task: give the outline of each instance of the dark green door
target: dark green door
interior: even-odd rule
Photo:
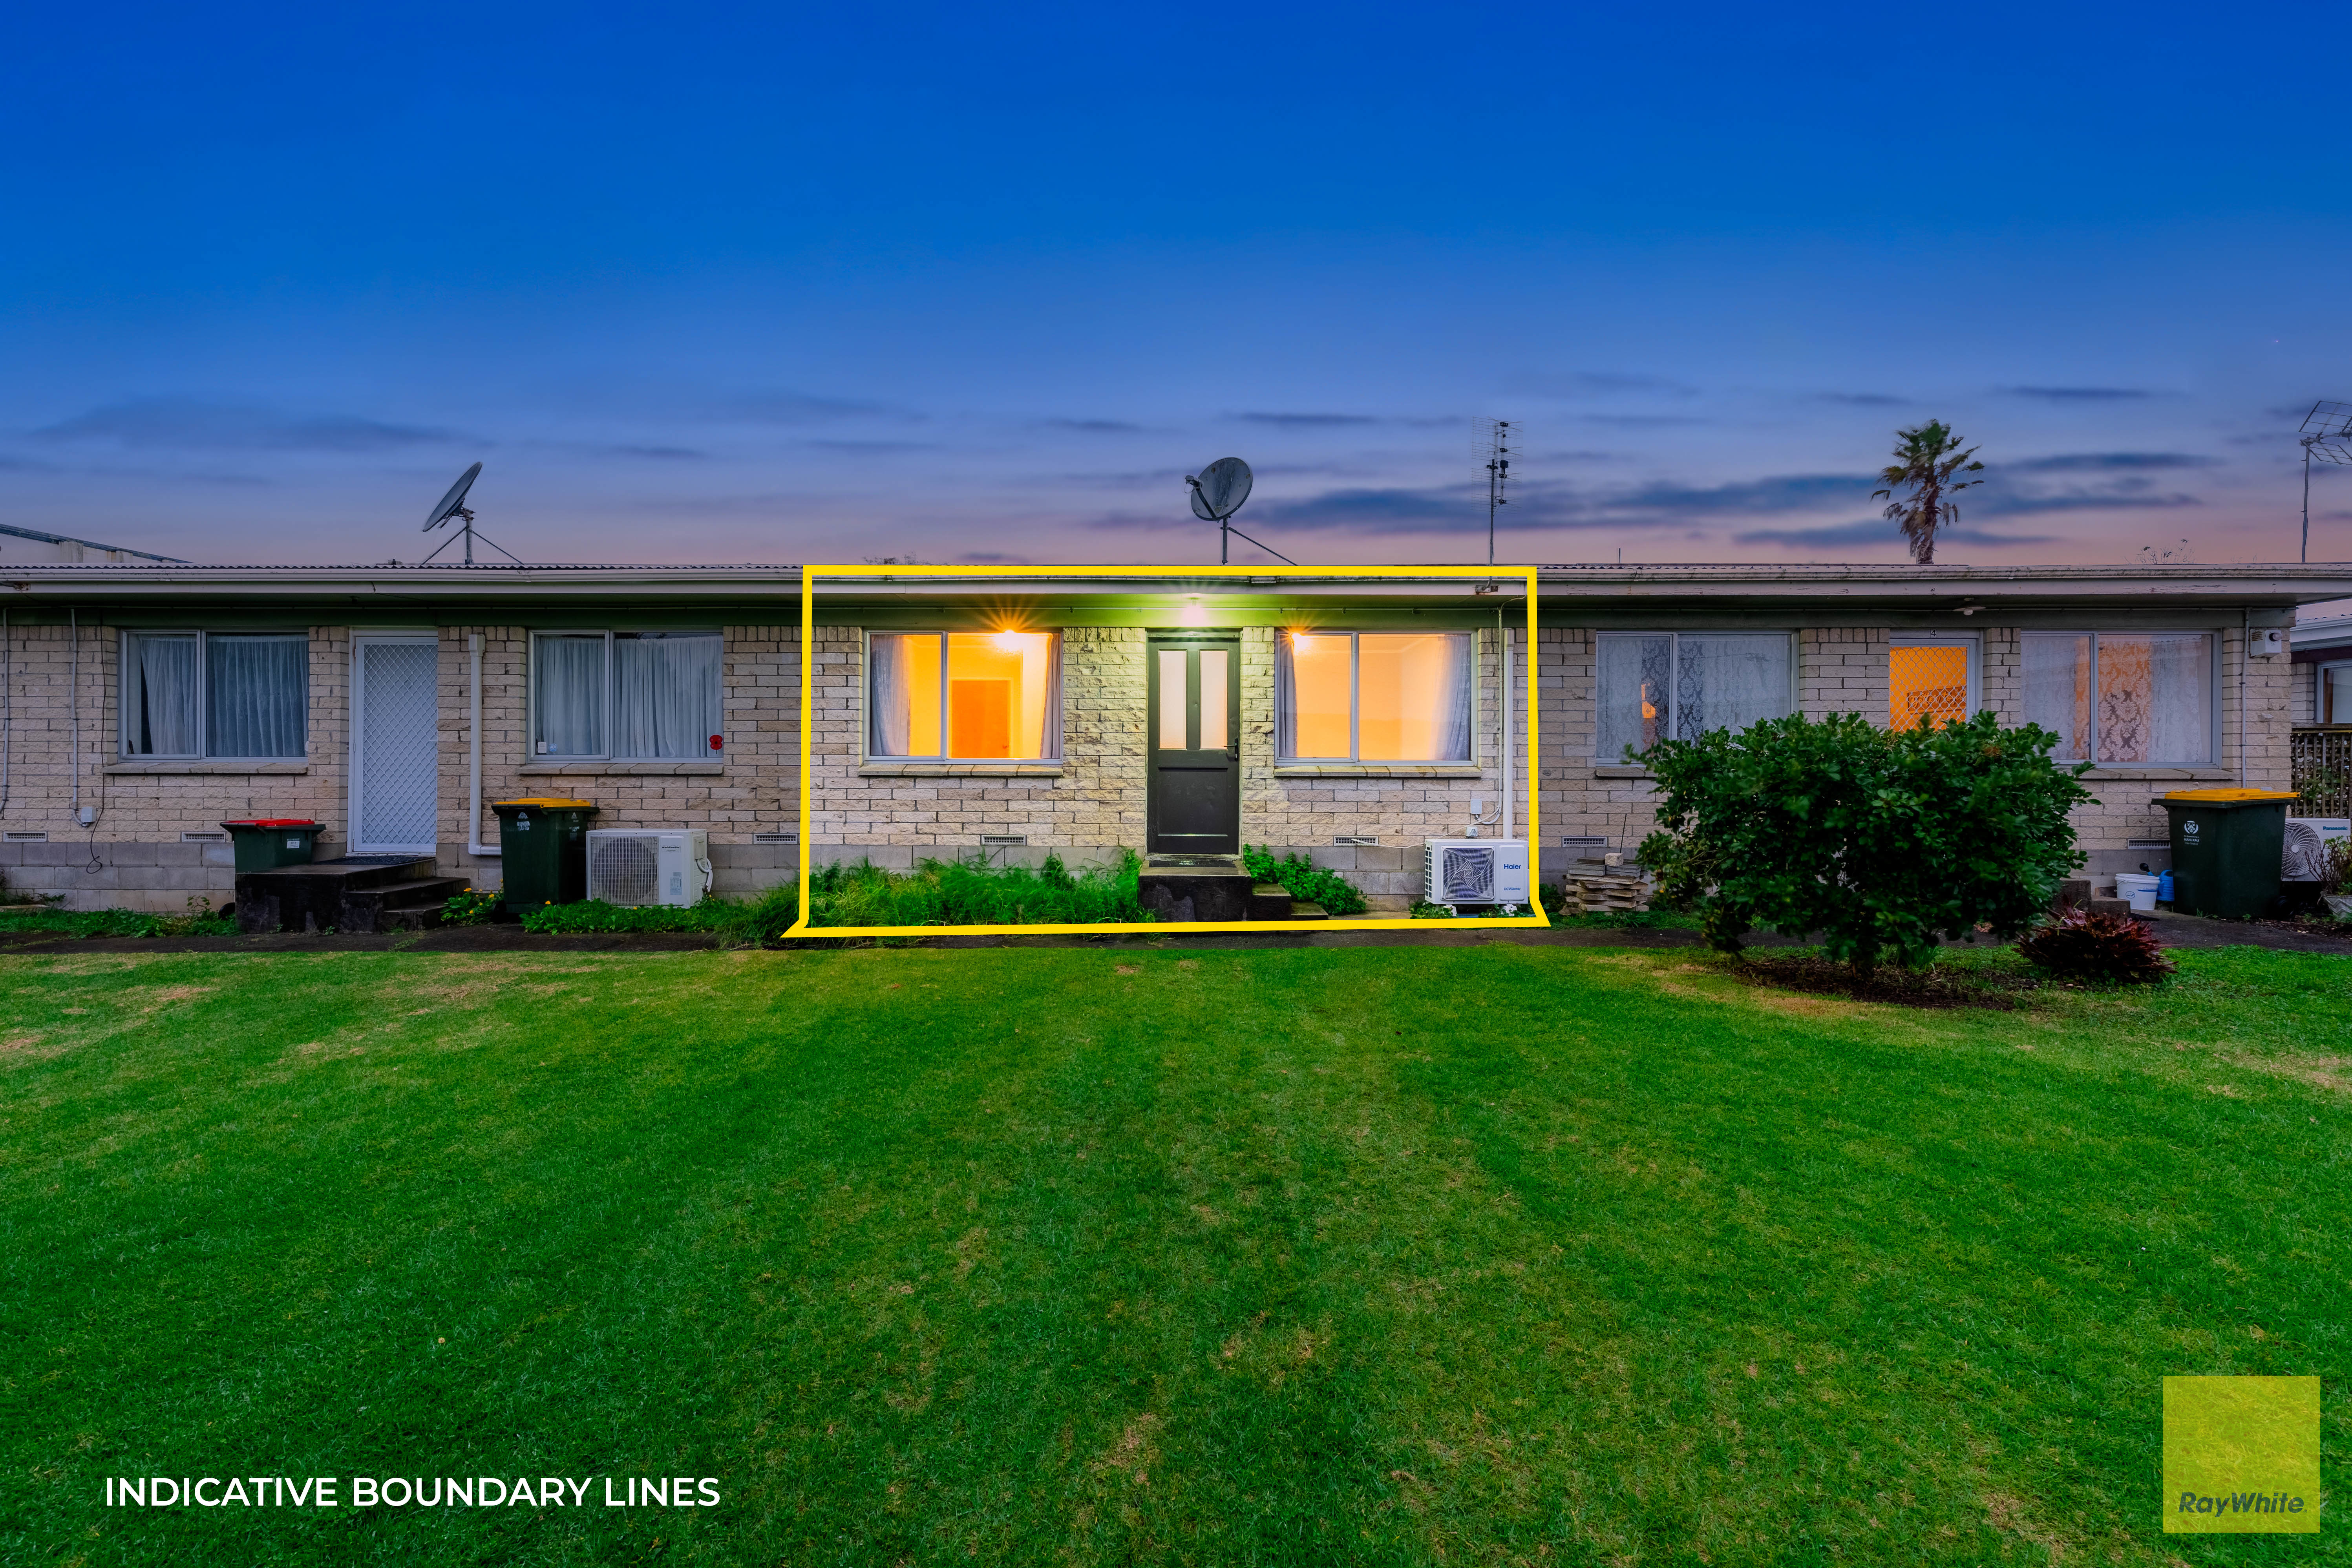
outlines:
[[[1240,847],[1239,642],[1235,638],[1152,639],[1149,651],[1148,850],[1155,854],[1237,854]]]

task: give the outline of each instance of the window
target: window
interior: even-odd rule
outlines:
[[[2352,725],[2352,663],[2334,663],[2319,666],[2316,672],[2315,721],[2320,724]]]
[[[2059,735],[2056,755],[2068,760],[2175,766],[2207,765],[2213,755],[2213,642],[2208,634],[2153,633],[2025,633],[2021,638],[2025,719]]]
[[[533,640],[533,755],[569,760],[641,760],[709,757],[723,749],[721,706],[722,638],[715,632],[565,632],[536,634]]]
[[[1276,662],[1277,760],[1310,762],[1468,762],[1472,760],[1472,644],[1468,633],[1383,634],[1335,632],[1287,632],[1278,641]]]
[[[1890,639],[1888,669],[1889,726],[1902,731],[1917,727],[1923,718],[1934,728],[1968,718],[1976,709],[1976,639],[1972,637],[1896,637]]]
[[[124,757],[165,758],[299,759],[306,755],[309,640],[306,633],[237,634],[174,631],[123,633],[120,711],[121,753]]]
[[[1611,764],[1668,738],[1689,740],[1717,729],[1742,730],[1761,720],[1783,716],[1790,710],[1790,644],[1787,634],[1603,633],[1596,643],[1596,760]]]
[[[1061,745],[1058,637],[1054,633],[1002,631],[991,633],[873,633],[867,637],[867,755],[874,759],[934,761],[1051,760],[1059,757]]]

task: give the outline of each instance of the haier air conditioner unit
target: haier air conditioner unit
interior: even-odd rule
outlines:
[[[709,890],[712,871],[705,830],[591,829],[586,836],[587,898],[620,905],[694,905]]]
[[[1425,841],[1426,901],[1452,905],[1526,904],[1529,899],[1528,851],[1526,840],[1444,838]]]

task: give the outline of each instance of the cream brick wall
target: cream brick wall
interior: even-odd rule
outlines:
[[[99,623],[80,626],[79,681],[67,626],[12,625],[5,637],[9,700],[7,788],[0,828],[48,833],[47,843],[0,842],[0,871],[19,888],[67,893],[75,904],[179,909],[188,896],[231,897],[227,847],[180,841],[233,816],[294,816],[325,822],[330,854],[348,842],[350,627],[310,628],[309,759],[270,771],[125,771],[117,752],[118,629]],[[798,627],[786,624],[725,626],[725,751],[714,763],[548,764],[528,755],[527,633],[515,624],[439,627],[439,856],[445,872],[495,886],[498,861],[467,853],[467,637],[483,637],[483,799],[573,794],[600,803],[599,826],[707,827],[723,890],[745,891],[788,877],[796,847],[752,838],[796,828]],[[1139,628],[1072,628],[1064,634],[1064,768],[1058,777],[860,775],[863,661],[855,627],[819,629],[812,854],[820,859],[866,855],[886,865],[977,850],[987,833],[1026,837],[1033,861],[1050,847],[1081,862],[1145,843],[1145,632]],[[1242,632],[1244,838],[1302,850],[1356,877],[1383,907],[1395,908],[1416,891],[1419,841],[1464,831],[1472,795],[1499,796],[1496,634],[1478,633],[1477,773],[1467,776],[1284,777],[1273,768],[1273,628]],[[1541,854],[1557,876],[1563,836],[1594,836],[1630,851],[1653,826],[1647,778],[1594,757],[1594,634],[1585,627],[1546,627],[1539,636]],[[2129,838],[2163,837],[2164,816],[2150,797],[2187,783],[2230,783],[2239,764],[2239,630],[2221,634],[2221,752],[2213,768],[2100,776],[2077,824],[2095,873],[2122,868]],[[1887,630],[1812,627],[1798,636],[1799,707],[1810,714],[1855,710],[1885,721]],[[2310,673],[2282,657],[2248,660],[2243,731],[2246,782],[2283,788],[2294,706]],[[1980,699],[2011,722],[2021,721],[2017,631],[1981,626]],[[98,810],[95,836],[73,819],[77,775],[82,803]],[[1375,847],[1335,847],[1342,836],[1373,837]],[[75,714],[81,722],[79,773],[72,761]],[[486,809],[479,831],[495,841],[495,820]]]

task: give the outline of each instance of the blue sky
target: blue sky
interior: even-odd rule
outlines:
[[[1213,561],[1214,533],[1189,517],[1182,476],[1233,453],[1261,476],[1243,525],[1304,563],[1483,560],[1485,497],[1469,421],[1504,416],[1527,429],[1501,553],[1534,561],[1901,559],[1867,492],[1898,425],[1945,417],[1994,465],[1941,557],[1971,562],[2294,559],[2300,480],[2294,427],[2315,397],[2352,399],[2352,304],[2339,155],[2347,23],[2319,5],[1971,8],[1030,6],[1011,12],[901,5],[884,8],[44,8],[0,57],[0,521],[214,562],[415,560],[427,506],[475,458],[484,530],[532,561]],[[2314,559],[2352,559],[2352,473],[2323,468],[2314,500]]]

